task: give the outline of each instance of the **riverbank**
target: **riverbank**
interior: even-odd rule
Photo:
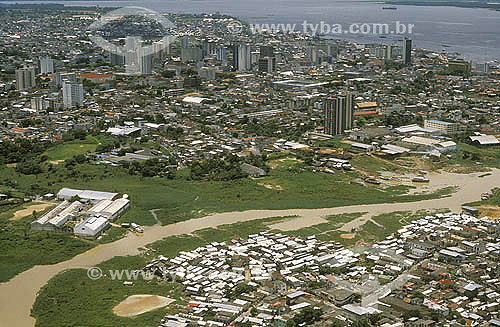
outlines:
[[[140,254],[139,249],[158,240],[171,236],[190,234],[197,230],[216,227],[221,225],[279,216],[292,216],[297,215],[301,220],[317,222],[317,218],[337,214],[366,212],[367,214],[351,222],[353,226],[358,226],[375,216],[396,211],[408,211],[415,212],[422,209],[435,210],[446,208],[456,212],[460,211],[462,203],[480,200],[480,194],[500,185],[500,170],[494,169],[489,176],[478,177],[484,173],[476,173],[465,175],[447,173],[449,180],[449,185],[457,185],[458,191],[449,197],[413,202],[360,205],[355,205],[332,208],[309,209],[265,210],[255,210],[221,213],[181,222],[165,226],[147,226],[142,236],[131,234],[124,238],[112,243],[100,245],[69,260],[52,265],[36,266],[16,276],[7,283],[0,284],[0,315],[3,319],[3,324],[18,326],[35,326],[35,319],[30,316],[31,308],[41,287],[57,274],[68,269],[77,268],[89,268],[117,256],[136,255]]]

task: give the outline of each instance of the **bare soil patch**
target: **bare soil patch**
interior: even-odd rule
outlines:
[[[14,221],[25,217],[31,215],[35,211],[39,212],[44,210],[50,206],[54,204],[50,202],[40,202],[28,206],[28,207],[19,210],[15,212],[13,217],[9,218],[9,220]]]
[[[124,317],[130,317],[135,316],[160,308],[165,307],[176,300],[165,297],[156,295],[133,295],[128,297],[112,309],[117,316]]]

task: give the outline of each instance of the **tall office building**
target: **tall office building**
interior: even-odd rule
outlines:
[[[274,57],[263,57],[259,58],[258,65],[259,71],[264,72],[271,73],[275,71],[276,71],[276,58]]]
[[[31,109],[34,109],[38,111],[42,110],[46,110],[49,106],[49,101],[48,101],[41,97],[36,97],[31,99]]]
[[[410,66],[412,63],[411,53],[412,49],[412,39],[408,37],[405,37],[403,41],[403,49],[402,54],[403,64],[407,66]]]
[[[83,85],[75,83],[64,81],[62,86],[63,96],[63,102],[64,108],[72,108],[77,106],[81,106],[83,104],[84,94]]]
[[[189,44],[189,40],[187,36],[183,36],[181,39],[181,48],[187,48]]]
[[[47,58],[41,58],[40,61],[40,70],[41,74],[50,74],[54,73],[54,66],[53,59]]]
[[[385,51],[385,55],[384,58],[387,62],[388,61],[392,60],[392,50],[393,46],[389,44],[390,45],[386,45]]]
[[[325,133],[331,135],[338,135],[343,134],[345,130],[349,130],[353,127],[354,115],[354,102],[352,93],[345,95],[341,95],[325,99],[322,104],[324,112],[324,117]]]
[[[35,87],[36,83],[35,78],[35,69],[30,67],[30,68],[25,67],[20,69],[16,69],[15,73],[16,77],[16,86],[17,90],[23,91],[24,90],[28,90],[34,87]]]
[[[187,48],[182,48],[181,51],[181,60],[184,62],[194,61],[195,62],[200,61],[202,58],[202,49],[199,47],[189,47]]]
[[[271,46],[260,46],[260,56],[261,58],[266,57],[274,57],[274,48]]]
[[[139,47],[142,45],[142,38],[139,36],[127,36],[125,41],[125,45],[126,51],[134,51]]]
[[[58,86],[62,86],[62,83],[66,81],[69,82],[76,83],[77,81],[77,77],[75,73],[56,73],[56,85]]]
[[[153,56],[151,52],[151,48],[147,47],[140,47],[137,49],[138,67],[138,72],[145,75],[149,75],[152,74]]]
[[[118,66],[123,66],[125,63],[125,56],[126,55],[117,53],[109,52],[109,60],[111,64],[111,65]]]
[[[227,66],[228,64],[228,52],[227,48],[223,47],[218,47],[217,50],[217,59],[221,64],[223,66]]]
[[[250,45],[246,44],[247,45],[234,45],[233,48],[233,67],[238,71],[246,71],[251,70],[251,49]]]
[[[158,58],[162,58],[165,57],[171,53],[171,45],[173,37],[169,35],[164,37],[159,41],[155,42],[152,45],[153,55]]]

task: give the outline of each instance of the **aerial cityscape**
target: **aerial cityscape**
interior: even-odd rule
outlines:
[[[288,327],[311,326],[342,327],[500,327],[500,38],[500,4],[486,1],[439,0],[341,1],[199,1],[0,1],[0,326]]]

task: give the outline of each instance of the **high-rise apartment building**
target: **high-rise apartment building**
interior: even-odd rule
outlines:
[[[405,37],[403,41],[403,49],[402,54],[403,64],[407,66],[410,66],[412,63],[411,53],[412,51],[412,39],[408,37]]]
[[[322,104],[324,112],[324,117],[325,133],[331,135],[338,135],[343,134],[345,130],[349,130],[353,127],[354,115],[354,111],[353,94],[348,94],[346,95],[341,95],[329,98],[324,100]]]
[[[25,68],[18,69],[15,71],[16,79],[16,88],[21,91],[28,90],[34,87],[35,87],[36,83],[35,76],[35,69],[30,67],[30,68],[25,67]]]
[[[83,85],[75,83],[64,81],[62,86],[63,96],[63,102],[64,108],[71,108],[83,105],[84,94]]]
[[[43,58],[41,59],[40,60],[40,70],[41,74],[50,74],[54,73],[54,64],[53,59],[47,58]]]

